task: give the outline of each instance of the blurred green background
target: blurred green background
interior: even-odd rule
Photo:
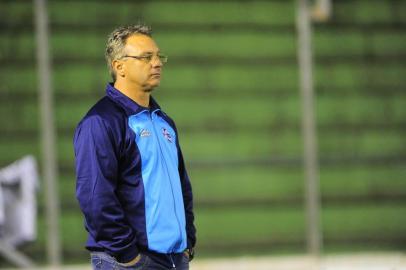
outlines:
[[[58,139],[59,193],[61,200],[60,228],[65,262],[86,262],[89,256],[83,247],[86,237],[81,213],[74,195],[75,185],[72,139],[75,126],[87,111],[104,93],[105,84],[110,80],[103,55],[107,35],[117,26],[142,21],[152,26],[154,37],[163,52],[169,56],[161,85],[154,94],[165,111],[177,121],[181,143],[194,190],[199,256],[224,256],[246,254],[271,254],[305,252],[304,176],[302,162],[301,114],[297,62],[297,36],[295,26],[295,1],[287,0],[261,1],[81,1],[53,0],[48,3],[56,121]],[[325,252],[367,250],[406,250],[406,0],[342,0],[333,2],[333,16],[327,23],[314,24],[314,72],[322,202],[322,218]],[[0,6],[0,168],[31,152],[40,160],[38,95],[32,1],[3,1]],[[46,234],[43,193],[41,189],[39,211],[39,241],[23,247],[23,251],[38,262],[45,261]]]

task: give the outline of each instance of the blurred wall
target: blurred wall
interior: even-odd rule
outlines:
[[[103,55],[106,37],[116,26],[144,21],[152,26],[154,38],[169,58],[161,85],[154,94],[165,111],[176,120],[195,195],[196,222],[198,229],[198,254],[212,256],[305,251],[305,227],[303,197],[302,141],[300,127],[300,106],[296,52],[295,1],[74,1],[57,0],[49,2],[54,91],[58,138],[59,180],[62,214],[60,222],[65,261],[86,261],[87,254],[83,247],[86,236],[80,211],[74,197],[75,182],[72,143],[74,128],[83,115],[104,93],[104,87],[109,78]],[[333,1],[333,17],[329,22],[314,25],[315,82],[320,160],[321,165],[322,217],[325,250],[405,250],[406,246],[406,115],[406,1],[394,0]],[[0,1],[0,167],[28,153],[39,157],[39,119],[32,1]],[[43,261],[46,232],[41,202],[39,224],[40,240],[23,248],[30,256]]]

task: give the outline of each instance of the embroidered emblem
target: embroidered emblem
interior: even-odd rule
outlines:
[[[142,129],[140,133],[140,137],[148,137],[152,134],[146,129]]]
[[[162,128],[163,135],[168,141],[172,143],[172,137],[171,135],[166,128]]]

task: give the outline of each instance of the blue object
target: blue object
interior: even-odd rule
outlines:
[[[150,102],[150,109],[140,106],[109,84],[106,89],[106,96],[93,106],[79,124],[75,132],[74,141],[77,180],[76,195],[85,217],[85,227],[89,234],[86,248],[92,251],[103,251],[123,262],[129,261],[136,257],[139,252],[144,251],[160,254],[180,253],[195,245],[195,233],[191,185],[185,167],[174,122],[160,108],[153,98]]]

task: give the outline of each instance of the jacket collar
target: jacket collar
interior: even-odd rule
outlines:
[[[145,111],[148,112],[160,112],[161,110],[160,106],[158,104],[152,97],[151,95],[150,100],[150,108],[144,107],[138,104],[134,101],[115,88],[112,83],[108,83],[106,87],[106,95],[126,111],[127,115],[131,115],[138,114]]]

